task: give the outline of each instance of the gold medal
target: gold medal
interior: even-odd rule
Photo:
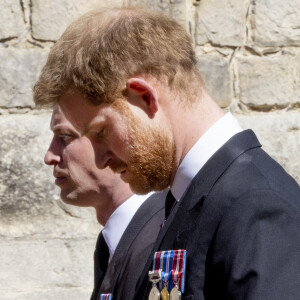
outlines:
[[[168,300],[170,299],[168,290],[167,285],[168,287],[168,281],[165,285],[165,286],[162,290],[160,294],[161,298],[161,300]]]
[[[157,271],[159,272],[153,272],[149,271],[149,279],[152,283],[152,287],[149,294],[148,300],[159,300],[161,299],[159,290],[156,285],[161,279],[161,270]]]

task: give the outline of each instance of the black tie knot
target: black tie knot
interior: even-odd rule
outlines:
[[[176,200],[175,198],[171,192],[172,191],[169,191],[166,197],[165,206],[165,219],[167,219],[175,205],[176,205]]]

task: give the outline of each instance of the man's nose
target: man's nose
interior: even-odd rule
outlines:
[[[61,161],[61,156],[57,150],[53,141],[52,141],[44,157],[44,163],[47,165],[56,165],[60,163]]]

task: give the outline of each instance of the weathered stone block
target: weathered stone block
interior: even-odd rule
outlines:
[[[47,300],[67,300],[74,299],[83,300],[90,299],[91,293],[91,289],[74,288],[66,286],[67,287],[59,287],[51,289],[47,289],[47,286],[43,289],[38,289],[34,288],[24,291],[19,292],[18,290],[13,290],[9,291],[2,296],[1,300],[38,300],[42,299]]]
[[[201,45],[209,42],[215,45],[228,46],[240,46],[244,43],[246,31],[246,16],[248,5],[248,1],[234,0],[201,0],[197,8],[197,10],[195,40],[197,44]]]
[[[32,49],[19,49],[12,48],[8,49],[0,49],[0,59],[1,63],[0,74],[0,107],[33,107],[34,105],[32,98],[32,88],[38,77],[40,71],[44,64],[45,64],[48,52],[44,50]]]
[[[38,0],[32,0],[32,34],[35,39],[44,40],[50,40],[54,41],[57,40],[71,22],[88,11],[95,8],[111,6],[111,7],[120,6],[123,4],[123,0],[88,0],[90,1],[82,0],[67,0],[63,1],[57,0],[48,1]]]
[[[2,39],[6,39],[16,37],[20,35],[24,29],[24,25],[22,11],[21,7],[20,2],[19,0],[3,0],[1,1],[0,2],[0,40]]]
[[[94,210],[90,208],[78,208],[63,204],[59,199],[59,188],[55,187],[52,168],[43,164],[43,159],[44,155],[50,143],[52,134],[49,129],[50,114],[34,115],[4,115],[0,116],[0,195],[0,237],[6,238],[13,237],[36,236],[64,237],[81,236],[96,236],[101,226],[97,223]]]
[[[243,116],[236,115],[242,127],[245,129],[252,128],[257,135],[265,151],[284,167],[286,171],[296,179],[300,185],[300,158],[299,154],[300,144],[300,114],[289,111],[285,113],[267,113],[258,113],[254,115]]]
[[[253,34],[254,42],[261,46],[300,46],[300,1],[298,0],[291,1],[281,0],[277,0],[276,2],[269,0],[260,0],[255,2],[255,12],[252,16],[252,20],[254,28]]]
[[[161,11],[168,10],[170,1],[168,0],[127,0],[127,6],[130,7],[142,7],[145,9],[150,9],[158,11]],[[180,1],[185,1],[183,0],[182,0]]]
[[[178,1],[173,1],[170,3],[169,10],[169,15],[185,28],[188,32],[189,31],[188,24],[187,5],[186,0],[176,0]]]
[[[95,247],[96,239],[83,239],[79,240],[57,239],[51,240],[45,238],[20,241],[14,241],[0,242],[1,252],[0,261],[1,267],[0,271],[1,293],[1,299],[41,299],[66,300],[73,299],[80,300],[89,299],[93,288],[93,254]]]
[[[173,18],[187,30],[188,30],[188,19],[187,10],[188,4],[189,6],[188,0],[155,0],[128,0],[126,4],[130,7],[138,6],[139,7],[143,7],[144,9],[148,9],[163,12]]]
[[[240,93],[240,100],[245,104],[252,108],[256,108],[259,110],[265,110],[272,109],[272,106],[285,107],[292,103],[300,103],[299,78],[300,67],[299,56],[288,54],[282,55],[263,57],[239,57],[237,60],[238,66]]]
[[[204,82],[206,88],[211,97],[222,107],[226,107],[230,104],[232,97],[231,79],[230,70],[230,66],[228,61],[220,55],[216,54],[207,54],[205,55],[198,56],[199,66],[200,73]]]

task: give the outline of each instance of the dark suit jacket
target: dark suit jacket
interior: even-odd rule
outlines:
[[[109,252],[104,240],[102,233],[99,235],[94,256],[94,290],[91,299],[96,300],[99,293],[113,293],[113,299],[132,299],[135,291],[135,287],[143,269],[157,236],[164,218],[164,202],[166,195],[165,190],[164,192],[153,194],[143,203],[136,213],[123,234],[112,258],[112,259],[107,267]]]
[[[246,300],[250,299],[261,300],[291,300],[300,299],[300,189],[298,184],[271,158],[262,150],[256,137],[250,129],[234,136],[214,154],[198,173],[185,193],[169,217],[165,225],[162,229],[152,251],[176,249],[187,249],[187,257],[185,291],[182,299],[209,300],[232,299]],[[134,299],[138,300],[147,299],[151,285],[148,281],[147,271],[151,269],[153,254],[152,252],[137,286],[137,291]]]

